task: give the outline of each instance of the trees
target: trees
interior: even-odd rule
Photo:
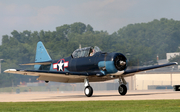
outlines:
[[[71,31],[70,29],[71,33],[75,33],[82,34],[84,31],[85,33],[86,28],[86,25],[85,24],[80,22],[77,22],[75,23],[70,26],[71,27]]]

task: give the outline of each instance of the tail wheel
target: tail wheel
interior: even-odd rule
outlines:
[[[85,86],[84,92],[87,97],[91,97],[93,93],[93,88],[91,86],[87,86],[86,88]]]
[[[124,85],[120,85],[118,89],[118,91],[120,95],[125,95],[127,92],[127,87]]]

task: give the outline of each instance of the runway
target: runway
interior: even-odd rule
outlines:
[[[118,95],[120,94],[116,91],[94,91],[93,96],[91,97],[86,97],[83,92],[68,92],[70,91],[62,92],[26,92],[18,94],[14,93],[0,93],[0,102],[29,102],[48,101],[89,101],[108,100],[151,100],[170,99],[180,99],[180,93],[179,91],[165,90],[156,90],[152,91],[128,91],[126,95],[124,96]]]

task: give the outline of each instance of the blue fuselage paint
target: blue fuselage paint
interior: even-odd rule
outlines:
[[[115,66],[113,61],[100,61],[98,64],[99,67],[105,67],[106,69],[106,73],[116,73],[118,71]]]
[[[96,75],[105,75],[111,73],[116,73],[118,71],[114,64],[115,63],[114,60],[115,59],[117,55],[121,55],[125,57],[125,56],[120,53],[108,53],[98,52],[92,56],[87,57],[73,58],[72,56],[65,58],[57,60],[52,61],[52,63],[49,68],[50,71],[59,71],[70,72],[68,71],[75,72],[89,72],[87,73],[95,72],[95,71],[100,73]],[[103,66],[105,69],[106,70],[102,70]],[[63,68],[58,68],[61,67]],[[61,61],[62,60],[64,61]]]

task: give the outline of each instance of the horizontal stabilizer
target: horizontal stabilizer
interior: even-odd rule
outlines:
[[[36,62],[38,63],[33,63],[21,64],[19,65],[48,65],[52,63],[50,62]]]

